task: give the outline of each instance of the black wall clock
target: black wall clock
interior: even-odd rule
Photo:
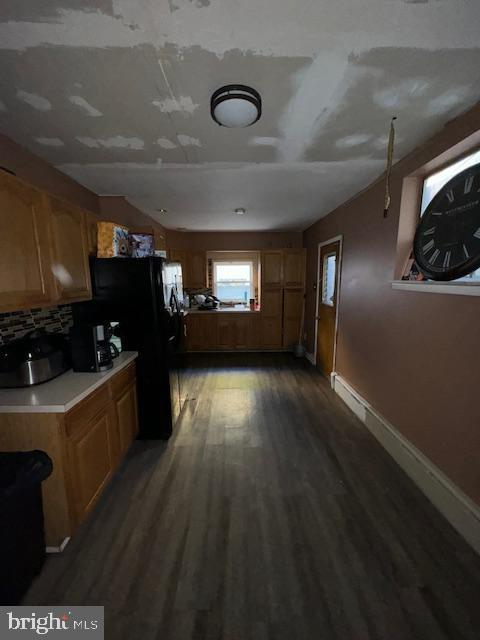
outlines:
[[[417,227],[414,242],[414,255],[418,268],[426,277],[434,280],[447,281],[459,278],[468,274],[480,267],[480,163],[463,171],[450,180],[437,194],[428,206]]]

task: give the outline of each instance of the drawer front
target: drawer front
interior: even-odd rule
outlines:
[[[66,432],[68,437],[80,431],[91,422],[94,417],[104,409],[110,400],[109,390],[107,385],[105,384],[91,394],[70,411],[66,415]]]
[[[122,370],[112,378],[109,383],[110,384],[111,394],[113,398],[117,397],[126,387],[132,384],[135,379],[136,375],[136,370],[135,361]]]

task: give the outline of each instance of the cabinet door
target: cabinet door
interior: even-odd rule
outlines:
[[[198,314],[187,315],[186,329],[187,328],[187,347],[189,351],[203,351],[217,348],[217,318],[213,313]]]
[[[109,434],[111,429],[111,414],[107,410],[102,412],[89,422],[84,429],[77,433],[68,440],[69,467],[72,491],[74,513],[77,524],[81,521],[92,507],[103,488],[110,478],[113,467],[110,452]]]
[[[235,320],[234,318],[222,316],[217,318],[217,345],[218,349],[231,350],[235,348]]]
[[[284,293],[283,314],[283,347],[290,348],[298,343],[300,336],[301,322],[304,299],[304,294],[303,289],[285,289]]]
[[[135,437],[138,431],[137,401],[136,392],[136,384],[132,384],[126,389],[120,397],[115,400],[116,413],[120,446],[121,455],[124,455],[129,448]]]
[[[283,282],[283,254],[282,250],[271,250],[267,251],[263,251],[262,253],[261,276],[263,287],[281,287]]]
[[[284,249],[283,274],[283,283],[285,288],[301,288],[304,286],[305,276],[305,249]]]
[[[187,281],[186,286],[189,288],[196,288],[200,289],[206,287],[206,252],[202,251],[193,251],[187,253]]]
[[[234,345],[236,349],[245,349],[249,348],[250,344],[250,318],[248,313],[244,316],[237,316],[235,320],[234,329]]]
[[[260,334],[261,336],[261,347],[269,349],[280,349],[282,346],[282,321],[281,316],[277,318],[273,317],[262,317],[260,322],[261,330]]]
[[[48,203],[45,197],[39,192],[6,173],[0,171],[0,312],[29,308],[49,303],[53,297],[47,229],[48,225]]]
[[[283,291],[280,289],[265,289],[262,291],[261,304],[261,312],[263,316],[268,317],[277,317],[281,318],[282,314],[282,305]]]
[[[248,339],[247,345],[249,349],[253,349],[261,347],[261,313],[256,313],[254,314],[249,314],[248,323]]]
[[[71,301],[89,299],[91,296],[85,216],[83,211],[60,200],[52,197],[51,202],[51,229],[53,252],[53,260],[52,269],[55,281],[58,301]]]

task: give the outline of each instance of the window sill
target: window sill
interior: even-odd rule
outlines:
[[[476,296],[480,296],[480,283],[473,283],[437,282],[419,282],[411,281],[397,280],[391,282],[392,288],[397,290],[410,291],[433,293],[455,295]]]

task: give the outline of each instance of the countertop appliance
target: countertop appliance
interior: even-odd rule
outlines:
[[[139,437],[147,439],[168,439],[187,397],[183,374],[184,364],[183,335],[184,337],[182,270],[180,264],[170,262],[160,257],[139,258],[90,258],[90,269],[92,280],[92,300],[73,305],[74,323],[103,323],[114,320],[118,323],[114,333],[121,338],[122,348],[138,352],[137,365],[137,387],[139,418]]]
[[[80,322],[73,325],[70,330],[70,341],[73,370],[77,372],[99,372],[108,370],[113,367],[113,359],[114,355],[118,355],[118,351],[115,346],[113,353],[110,341],[111,331],[109,323],[93,324]]]
[[[71,367],[68,350],[68,341],[65,335],[58,333],[47,333],[43,328],[29,333],[22,338],[15,340],[0,348],[0,388],[11,388],[26,387],[48,381],[65,372]]]

